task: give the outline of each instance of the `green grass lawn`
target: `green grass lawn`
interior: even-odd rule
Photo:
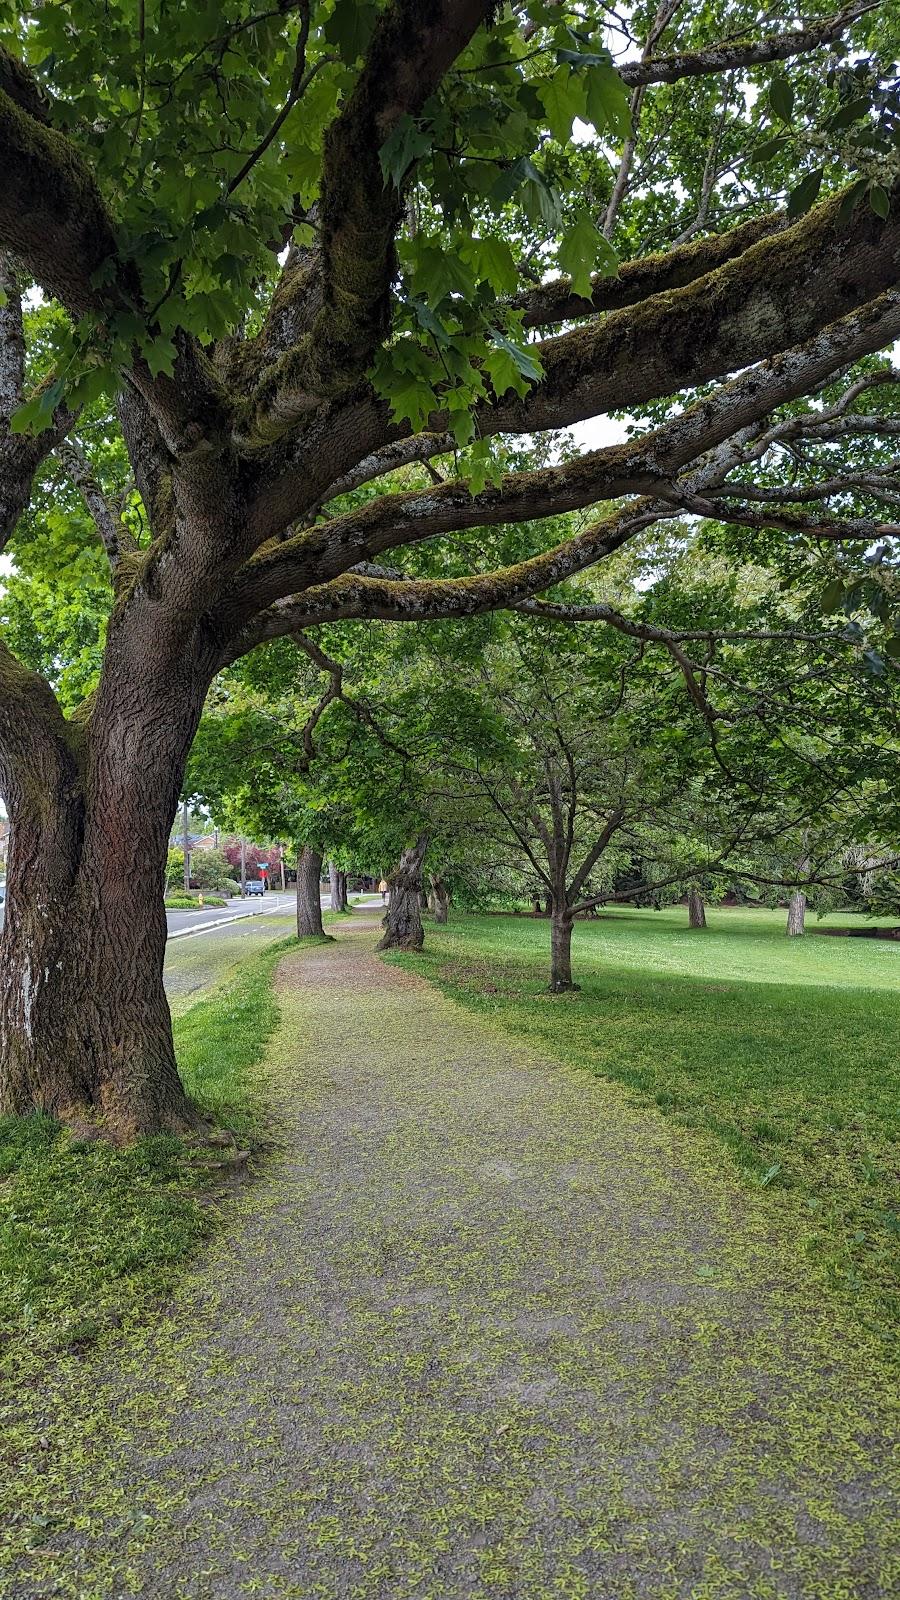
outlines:
[[[713,1140],[751,1183],[765,1187],[772,1205],[832,1286],[853,1295],[864,1320],[884,1331],[898,1312],[897,1098],[900,1050],[900,946],[889,941],[817,935],[820,926],[867,926],[862,918],[836,914],[821,925],[811,918],[806,938],[787,940],[783,912],[711,910],[707,931],[690,931],[684,907],[661,912],[616,909],[575,925],[572,972],[582,992],[557,998],[547,995],[549,923],[522,917],[460,917],[445,928],[430,927],[422,956],[395,958],[437,982],[455,997],[551,1055],[621,1082],[634,1094]]]

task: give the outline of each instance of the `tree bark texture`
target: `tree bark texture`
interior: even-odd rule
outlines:
[[[572,981],[571,950],[573,920],[567,908],[558,909],[554,904],[551,922],[551,963],[550,992],[556,994],[574,991],[579,987]]]
[[[795,890],[790,896],[787,921],[787,935],[791,937],[803,936],[805,932],[806,894],[799,890]]]
[[[431,890],[431,907],[435,922],[442,925],[447,923],[449,911],[449,894],[444,880],[439,876],[432,876],[430,880]]]
[[[322,855],[309,845],[305,844],[298,848],[297,866],[296,915],[298,937],[326,937],[322,921],[320,889],[322,866]]]
[[[805,918],[807,899],[805,892],[796,888],[790,896],[786,932],[789,937],[805,936]],[[796,867],[801,874],[808,874],[810,867],[809,831],[804,829],[802,851]]]
[[[693,888],[689,890],[688,899],[689,926],[693,929],[705,929],[707,925],[706,920],[704,902],[699,891]]]
[[[384,921],[385,931],[377,949],[396,949],[420,950],[424,942],[424,932],[421,914],[422,866],[429,841],[425,834],[419,836],[415,844],[404,850],[397,868],[390,880],[391,889],[389,906]]]
[[[99,1115],[113,1137],[125,1139],[160,1130],[184,1132],[196,1128],[203,1119],[186,1097],[177,1072],[168,1004],[163,984],[166,920],[162,893],[168,844],[188,751],[198,723],[206,686],[190,671],[145,656],[143,672],[117,673],[115,629],[111,626],[107,662],[94,704],[90,734],[63,719],[30,675],[3,662],[9,704],[19,699],[18,716],[0,716],[0,779],[11,821],[5,923],[0,944],[0,1110],[18,1115],[38,1111],[67,1120]]]
[[[329,863],[328,870],[329,874],[331,911],[339,913],[349,911],[347,884],[347,873],[336,867],[333,863]]]

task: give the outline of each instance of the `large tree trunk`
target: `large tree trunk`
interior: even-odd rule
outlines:
[[[346,871],[340,870],[338,876],[338,883],[340,903],[339,909],[343,912],[349,912],[348,884],[347,883],[348,875]]]
[[[397,869],[391,879],[390,903],[384,920],[385,932],[377,948],[381,950],[394,948],[420,950],[425,940],[421,914],[422,867],[429,839],[424,834],[419,836],[415,844],[404,851]]]
[[[706,920],[704,903],[700,892],[694,888],[690,888],[688,897],[689,926],[693,929],[705,929],[707,925]]]
[[[124,1139],[162,1130],[185,1132],[198,1128],[204,1120],[184,1094],[176,1067],[169,1009],[163,984],[166,924],[163,896],[167,850],[188,750],[200,716],[205,689],[194,667],[156,661],[146,643],[143,673],[118,661],[113,623],[104,671],[88,729],[63,721],[47,690],[21,668],[2,661],[6,708],[0,721],[0,781],[12,824],[4,931],[0,943],[0,1111],[23,1114],[38,1110],[67,1121],[100,1116],[111,1136]]]
[[[573,920],[566,906],[558,908],[554,903],[551,924],[551,966],[550,991],[557,994],[575,990],[579,987],[572,982],[571,947]]]
[[[430,880],[431,888],[431,907],[435,922],[442,925],[447,923],[449,908],[449,894],[445,883],[440,876],[432,876]]]
[[[298,937],[326,937],[322,921],[320,889],[322,866],[322,855],[309,845],[298,847],[297,866],[296,915]]]
[[[805,935],[806,895],[800,890],[795,890],[790,897],[787,921],[787,935],[793,937]]]
[[[119,815],[112,795],[87,810],[80,796],[46,796],[40,826],[31,826],[17,813],[7,877],[6,919],[0,946],[0,1109],[24,1115],[36,1109],[68,1121],[94,1114],[103,1117],[112,1136],[125,1139],[157,1130],[188,1131],[202,1120],[188,1104],[176,1068],[169,1009],[162,979],[167,923],[161,890],[171,811],[155,819],[123,805]]]

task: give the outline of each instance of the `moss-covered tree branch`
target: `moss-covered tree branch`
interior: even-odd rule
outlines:
[[[475,495],[460,481],[380,497],[366,506],[301,532],[285,542],[263,549],[242,571],[215,624],[228,631],[233,621],[242,627],[255,610],[396,548],[440,535],[486,525],[526,520],[584,507],[632,493],[658,493],[678,506],[703,485],[690,480],[676,487],[676,478],[704,455],[770,415],[773,410],[803,394],[834,371],[900,335],[900,293],[892,292],[831,326],[801,346],[749,370],[659,428],[624,445],[603,449],[539,471],[513,473]]]
[[[317,219],[319,247],[314,261],[299,253],[278,289],[261,345],[271,344],[274,325],[302,332],[265,375],[253,401],[254,428],[267,436],[277,436],[325,398],[343,392],[362,377],[390,326],[390,285],[396,266],[394,240],[403,212],[403,188],[384,178],[378,153],[402,116],[417,114],[492,9],[492,0],[395,0],[377,22],[367,57],[351,96],[326,134],[321,197]]]

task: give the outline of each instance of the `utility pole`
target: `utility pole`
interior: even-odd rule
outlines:
[[[242,836],[240,842],[240,878],[241,890],[242,896],[246,891],[246,839]]]
[[[183,800],[182,815],[183,852],[184,860],[184,888],[186,893],[190,893],[190,845],[189,822],[189,809],[187,800]]]

